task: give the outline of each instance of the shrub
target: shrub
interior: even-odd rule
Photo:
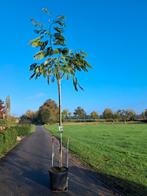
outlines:
[[[0,132],[0,155],[3,154],[13,147],[15,145],[17,136],[22,136],[29,135],[31,132],[31,126],[27,125],[18,125],[20,126],[16,126],[8,128],[2,132]]]
[[[6,121],[7,120],[1,119],[0,120],[0,126],[5,126],[7,124]]]
[[[5,152],[9,150],[7,149],[10,149],[16,142],[17,132],[15,128],[13,127],[6,129],[4,132],[0,133],[0,154],[4,153]]]
[[[15,128],[17,132],[17,136],[22,136],[29,135],[31,132],[31,126],[29,125],[17,125],[19,126],[15,126]]]

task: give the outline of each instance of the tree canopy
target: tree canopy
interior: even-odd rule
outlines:
[[[80,119],[84,119],[86,117],[86,113],[84,109],[79,106],[75,109],[74,113],[75,117]]]
[[[113,118],[113,113],[111,109],[107,108],[106,108],[103,113],[103,118],[108,119],[109,119],[109,120]]]
[[[58,111],[58,107],[55,101],[54,101],[50,99],[48,100],[41,106],[40,107],[38,113],[37,119],[40,123],[44,124],[47,123],[51,123],[49,124],[53,123],[58,122],[58,115],[59,117]]]
[[[34,78],[36,79],[41,76],[41,75],[47,79],[48,83],[53,82],[56,80],[54,79],[61,80],[64,76],[68,81],[68,79],[72,79],[75,90],[78,90],[78,87],[82,89],[82,88],[79,84],[76,74],[77,71],[83,71],[87,72],[89,67],[90,69],[91,67],[89,64],[85,59],[87,55],[86,53],[81,50],[79,51],[74,51],[68,48],[64,34],[65,22],[65,17],[63,16],[58,16],[54,18],[50,16],[47,9],[42,9],[43,12],[47,14],[48,18],[47,26],[43,25],[45,24],[40,23],[33,19],[31,20],[36,29],[34,31],[36,35],[37,35],[35,39],[31,40],[30,43],[33,47],[38,48],[39,48],[39,51],[34,55],[35,63],[31,64],[30,69],[31,72],[32,70],[32,74],[30,78]]]
[[[96,111],[92,111],[90,114],[90,117],[93,119],[98,119],[98,117],[99,117],[97,112]]]

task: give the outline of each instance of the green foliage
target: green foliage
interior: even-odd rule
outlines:
[[[17,136],[26,136],[30,134],[31,132],[31,125],[19,125],[14,127],[17,133]]]
[[[20,119],[19,123],[22,124],[28,124],[35,123],[37,118],[38,112],[34,112],[30,110],[27,111],[27,112],[20,117]]]
[[[103,118],[106,119],[110,119],[108,120],[113,119],[113,113],[111,109],[107,108],[106,108],[103,113]]]
[[[11,128],[9,128],[5,131],[1,133],[0,134],[0,155],[8,151],[16,142],[17,132],[15,128],[13,127]]]
[[[97,112],[95,111],[94,111],[90,113],[90,118],[94,119],[98,119],[99,117]]]
[[[121,121],[125,121],[123,122],[134,120],[136,119],[136,113],[132,110],[125,110],[121,109],[123,110],[118,110],[116,114],[117,114],[117,118]]]
[[[58,107],[55,101],[54,101],[50,99],[46,101],[39,109],[38,114],[38,118],[37,116],[38,122],[40,122],[42,124],[51,123],[49,124],[54,123],[58,121]]]
[[[7,120],[5,119],[0,119],[0,126],[7,126]]]
[[[75,110],[74,112],[74,116],[79,119],[83,119],[86,118],[86,113],[84,109],[78,106]]]
[[[71,117],[71,113],[66,109],[65,108],[62,112],[63,121],[64,120],[66,120]]]
[[[0,98],[0,119],[2,119],[4,114],[5,114],[5,108],[4,103]]]
[[[46,8],[42,9],[42,10],[49,18],[46,28],[43,24],[39,23],[33,19],[31,20],[35,28],[34,32],[38,35],[38,37],[30,41],[30,44],[34,47],[41,49],[34,55],[34,59],[39,62],[37,63],[33,63],[30,67],[30,71],[32,72],[31,79],[33,78],[37,79],[38,77],[42,76],[46,78],[49,84],[51,80],[54,83],[55,79],[60,80],[64,77],[67,79],[71,78],[73,80],[73,84],[76,91],[79,88],[83,89],[82,88],[79,84],[79,83],[76,76],[76,72],[79,71],[83,71],[87,72],[89,67],[90,69],[91,67],[85,59],[87,55],[85,52],[81,51],[77,51],[75,52],[71,50],[69,50],[66,44],[66,40],[64,34],[65,21],[65,17],[63,16],[59,16],[55,18],[50,17],[50,15]]]
[[[31,126],[27,125],[17,125],[19,126],[14,126],[6,129],[5,131],[1,132],[0,133],[0,156],[5,153],[10,149],[16,144],[16,140],[17,136],[22,136],[29,135],[31,132]]]
[[[144,116],[147,120],[147,108],[144,112]]]
[[[147,156],[146,154],[147,144],[146,140],[147,136],[147,124],[105,124],[81,125],[77,125],[75,122],[75,125],[64,125],[64,137],[63,139],[66,145],[67,138],[70,137],[70,150],[76,154],[77,154],[80,159],[87,163],[91,166],[100,174],[108,178],[107,183],[114,188],[119,189],[121,193],[124,192],[122,195],[132,196],[136,196],[147,195],[146,189],[147,185],[146,170],[147,172]],[[48,128],[54,135],[58,136],[57,131],[57,126],[53,125],[54,126],[48,126]]]

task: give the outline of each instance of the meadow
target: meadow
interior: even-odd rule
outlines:
[[[113,188],[118,190],[126,195],[147,195],[147,124],[97,124],[99,123],[91,124],[64,124],[64,143],[69,136],[70,140],[70,150],[80,158],[83,162],[87,164],[95,170],[107,184]],[[57,125],[47,125],[46,128],[48,128],[52,134],[58,137],[58,131]]]

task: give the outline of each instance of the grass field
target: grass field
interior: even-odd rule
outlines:
[[[64,125],[64,142],[69,136],[70,140],[70,149],[73,153],[77,154],[79,158],[95,169],[99,173],[100,173],[103,179],[107,181],[108,185],[118,189],[126,193],[126,195],[147,195],[147,124],[95,124],[91,125],[79,124],[73,124],[71,125]],[[57,125],[47,126],[47,127],[54,135],[58,136],[57,129]]]

